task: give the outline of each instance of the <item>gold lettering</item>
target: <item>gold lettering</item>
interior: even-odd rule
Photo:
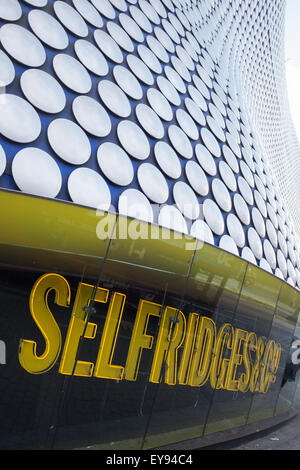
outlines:
[[[150,382],[159,383],[163,364],[165,364],[166,369],[165,372],[165,380],[168,385],[176,385],[177,361],[177,352],[184,340],[186,326],[185,323],[185,318],[182,312],[176,309],[170,307],[166,307],[162,318],[158,336],[157,344],[155,350],[153,362],[149,380]]]
[[[124,371],[124,367],[112,365],[112,361],[115,349],[116,341],[123,312],[126,296],[120,293],[114,293],[111,299],[107,316],[104,327],[101,341],[98,355],[95,367],[94,376],[100,378],[104,378],[118,380],[122,380]]]
[[[196,333],[198,325],[199,319],[199,315],[195,313],[190,313],[189,318],[187,332],[185,344],[180,364],[178,382],[183,385],[187,385],[191,365],[192,355],[194,348],[196,337]]]
[[[216,335],[216,326],[213,320],[209,318],[205,317],[201,317],[197,333],[197,337],[191,366],[191,370],[189,380],[189,385],[198,387],[203,386],[208,379],[211,365],[213,348]]]
[[[219,389],[225,388],[225,382],[228,363],[229,359],[222,357],[226,354],[226,350],[224,354],[224,348],[231,349],[234,335],[234,330],[231,324],[228,323],[223,325],[220,329],[217,337],[216,344],[214,351],[214,358],[213,358],[210,376],[210,381],[212,388]]]
[[[152,349],[154,337],[147,334],[148,323],[150,314],[159,318],[162,306],[161,305],[143,300],[141,300],[139,304],[128,353],[125,369],[126,369],[125,378],[127,380],[136,381],[139,368],[143,349]]]
[[[21,339],[19,349],[19,361],[23,368],[32,374],[41,374],[46,372],[52,368],[56,361],[60,353],[62,340],[60,330],[48,306],[48,295],[53,289],[55,292],[55,303],[60,306],[68,307],[70,302],[70,288],[66,279],[60,275],[54,274],[47,274],[40,277],[36,282],[32,290],[30,297],[29,304],[31,315],[42,334],[45,341],[45,350],[39,357],[36,352],[36,342],[27,340]]]
[[[93,372],[94,364],[91,362],[82,361],[78,360],[75,365],[76,357],[80,339],[82,336],[87,339],[94,339],[96,334],[97,325],[93,323],[87,322],[88,314],[83,308],[89,306],[94,290],[94,286],[82,283],[80,283],[78,287],[72,314],[68,329],[60,366],[59,371],[61,374],[91,377]],[[99,302],[106,303],[109,292],[107,289],[97,288],[95,298],[95,302]]]
[[[227,390],[234,391],[238,391],[240,382],[239,378],[236,378],[237,368],[242,362],[243,355],[240,352],[241,342],[246,340],[247,336],[247,332],[240,329],[236,329],[234,337],[233,345],[226,378],[225,387]]]

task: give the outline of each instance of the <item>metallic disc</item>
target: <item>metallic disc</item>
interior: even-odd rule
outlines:
[[[196,157],[199,163],[206,173],[210,175],[211,176],[215,176],[217,171],[216,165],[214,159],[211,154],[207,149],[206,147],[200,144],[196,144],[195,151]]]
[[[228,133],[226,133],[226,139],[229,146],[236,156],[240,159],[242,158],[242,156],[240,148],[238,143],[234,136]]]
[[[90,42],[86,40],[82,39],[78,39],[74,44],[74,49],[77,56],[81,63],[91,72],[98,76],[104,76],[108,74],[109,70],[107,62],[104,56],[100,50],[94,45]]]
[[[287,245],[286,241],[281,231],[278,231],[277,233],[279,245],[280,248],[285,257],[287,257],[288,252]]]
[[[162,1],[163,0],[150,0],[150,2],[153,7],[162,18],[166,18],[167,16],[167,12]]]
[[[260,211],[263,216],[264,217],[266,218],[267,217],[267,213],[266,204],[259,192],[256,190],[254,190],[254,198],[256,205]]]
[[[47,5],[48,0],[22,0],[26,3],[32,6],[39,7],[43,7]]]
[[[139,190],[130,188],[126,190],[120,195],[118,203],[118,208],[119,214],[139,220],[141,220],[152,223],[153,221],[153,211],[150,203],[146,196]]]
[[[139,6],[143,12],[151,22],[155,24],[159,24],[160,20],[160,19],[156,11],[153,7],[148,1],[144,0],[139,0]]]
[[[82,94],[86,94],[91,90],[92,84],[91,79],[89,74],[85,68],[78,60],[67,54],[62,53],[55,56],[53,60],[53,64],[54,70],[56,74],[63,83],[65,85],[72,90],[78,93]]]
[[[188,69],[190,71],[194,71],[195,67],[193,60],[183,47],[179,45],[180,46],[176,46],[176,53],[178,57],[185,65]]]
[[[208,194],[209,190],[209,183],[204,171],[202,169],[195,161],[188,161],[186,164],[185,169],[186,175],[189,183],[196,193],[202,196],[206,196]]]
[[[254,177],[255,185],[257,189],[263,198],[265,201],[266,199],[266,190],[264,185],[262,181],[258,175],[254,174]]]
[[[193,75],[192,80],[193,78],[193,82],[196,87],[203,96],[205,98],[209,100],[210,98],[210,93],[206,85],[201,78],[196,75]],[[211,102],[210,104],[214,106]],[[220,115],[219,111],[218,112]]]
[[[147,91],[147,98],[149,103],[152,108],[160,118],[166,121],[171,121],[173,117],[173,111],[169,103],[165,97],[161,92],[154,88],[149,88]]]
[[[267,212],[270,219],[276,230],[278,229],[278,220],[276,214],[276,213],[273,208],[268,202],[267,204]]]
[[[72,109],[75,117],[80,126],[87,132],[97,137],[103,137],[107,136],[110,132],[112,127],[111,120],[108,114],[104,108],[100,105],[98,101],[88,96],[79,96],[73,100]]]
[[[202,126],[205,126],[206,122],[206,118],[201,109],[191,98],[187,97],[185,100],[185,106],[189,114],[194,120],[196,123]]]
[[[80,14],[88,23],[97,28],[101,28],[103,25],[103,21],[99,13],[93,5],[87,0],[72,0],[74,6]]]
[[[162,25],[165,31],[173,41],[177,44],[181,43],[180,42],[180,38],[176,30],[170,22],[165,19],[162,20]],[[171,3],[171,8],[173,7]],[[170,3],[172,2],[167,2]]]
[[[219,243],[219,247],[224,250],[235,255],[239,255],[238,249],[236,244],[234,240],[228,235],[223,235],[220,240]]]
[[[190,235],[197,239],[210,244],[214,245],[214,237],[212,231],[204,220],[199,219],[194,222],[193,223],[190,230]]]
[[[259,210],[255,207],[253,207],[251,212],[253,224],[255,229],[262,239],[263,238],[264,238],[266,234],[266,228],[264,219],[261,214]]]
[[[151,136],[157,139],[163,139],[165,131],[161,121],[157,114],[148,106],[142,103],[137,105],[136,110],[136,115],[138,120],[140,124],[147,133]]]
[[[106,23],[107,30],[110,35],[121,48],[127,52],[133,52],[134,48],[134,46],[131,39],[124,29],[117,24],[117,23],[110,21]]]
[[[208,125],[210,129],[213,133],[220,141],[225,142],[226,140],[225,134],[223,130],[219,124],[213,117],[209,116],[207,116],[206,120]]]
[[[139,42],[139,43],[144,41],[144,36],[139,26],[131,17],[124,13],[119,14],[119,20],[122,26],[129,36],[137,42]]]
[[[98,29],[94,31],[94,38],[99,49],[103,53],[112,61],[119,64],[123,62],[123,54],[119,46],[112,37],[103,30]]]
[[[150,153],[150,145],[147,137],[141,128],[137,124],[129,120],[125,120],[120,122],[117,128],[117,132],[118,138],[122,146],[128,154],[135,158],[139,160],[143,160],[147,159]]]
[[[113,74],[116,81],[120,88],[131,98],[136,100],[140,100],[143,96],[143,91],[136,77],[126,68],[120,65],[116,65],[113,70]]]
[[[93,208],[105,211],[110,208],[111,200],[111,196],[109,188],[104,178],[95,171],[91,169],[82,167],[74,170],[70,175],[68,181],[68,190],[71,198],[74,203]]]
[[[191,98],[200,108],[202,111],[206,112],[208,108],[207,109],[207,105],[206,101],[202,95],[197,88],[196,89],[193,85],[189,85],[188,87],[188,91]]]
[[[175,125],[171,125],[170,127],[169,125],[168,132],[169,138],[175,150],[183,157],[187,159],[191,159],[193,155],[193,148],[189,139],[182,129]]]
[[[285,257],[280,249],[278,249],[277,252],[277,262],[278,266],[282,273],[285,279],[287,276],[287,263]]]
[[[1,87],[5,87],[12,83],[15,77],[15,71],[14,66],[12,62],[8,56],[1,50],[0,51],[0,85]]]
[[[73,34],[79,37],[87,37],[89,31],[87,26],[84,20],[80,14],[71,6],[65,2],[60,0],[56,0],[53,5],[54,12],[62,24]]]
[[[137,50],[138,54],[143,62],[145,63],[152,72],[159,74],[162,72],[162,67],[158,59],[154,53],[147,47],[144,45],[138,45]]]
[[[218,142],[212,133],[205,127],[201,129],[201,137],[204,144],[211,153],[217,158],[221,156],[221,150]]]
[[[190,115],[185,111],[182,109],[178,109],[176,112],[176,118],[178,123],[181,128],[190,139],[194,140],[198,140],[199,136],[199,132],[198,129]]]
[[[173,67],[183,80],[187,82],[191,82],[191,76],[187,68],[182,61],[175,56],[172,56],[171,58],[171,62]]]
[[[28,17],[28,21],[31,28],[35,34],[42,42],[55,49],[60,50],[67,48],[69,41],[68,35],[63,27],[53,16],[46,12],[42,10],[33,9],[29,12]]]
[[[6,52],[16,60],[25,65],[31,67],[39,67],[44,64],[46,58],[46,54],[43,46],[36,36],[28,30],[21,26],[14,24],[4,24],[0,29],[0,40]]]
[[[241,223],[237,217],[232,213],[231,213],[227,215],[226,223],[228,232],[231,237],[235,242],[238,247],[243,248],[245,245],[245,237],[244,230]]]
[[[0,176],[4,173],[7,164],[6,157],[3,147],[0,144]]]
[[[139,167],[137,173],[138,181],[143,191],[148,198],[155,203],[162,204],[166,202],[169,196],[169,189],[165,178],[161,172],[155,166],[150,163],[142,163]]]
[[[256,259],[253,253],[249,247],[244,247],[242,250],[242,252],[241,257],[245,260],[251,263],[256,265],[257,263]]]
[[[20,5],[18,1],[16,0],[2,0],[0,3],[0,17],[2,20],[11,21],[16,21],[20,19],[22,15],[22,10]]]
[[[272,223],[268,218],[266,221],[266,229],[269,240],[275,249],[276,248],[277,248],[278,243],[278,239],[276,231]]]
[[[149,20],[145,14],[138,8],[134,6],[130,6],[129,10],[132,17],[140,27],[141,29],[147,33],[151,33],[152,31],[152,26]]]
[[[136,76],[140,81],[147,85],[151,86],[154,82],[154,78],[152,73],[144,62],[136,56],[131,54],[130,54],[126,56],[127,63],[130,69]]]
[[[109,180],[114,183],[121,186],[126,186],[130,184],[133,180],[134,172],[132,164],[130,159],[126,153],[122,148],[115,144],[110,142],[105,142],[99,146],[97,154],[97,158],[100,169]]]
[[[168,63],[169,61],[169,56],[167,52],[163,46],[154,36],[148,35],[146,39],[147,44],[150,49],[156,56],[161,62]]]
[[[263,269],[268,272],[273,273],[272,269],[270,265],[266,259],[264,258],[262,258],[259,263],[260,268]]]
[[[186,221],[180,211],[176,207],[168,205],[164,205],[160,210],[158,217],[158,224],[164,227],[178,232],[187,234],[188,232]]]
[[[89,160],[91,153],[91,145],[84,131],[74,122],[60,117],[59,119],[53,120],[48,127],[48,139],[51,146],[55,153],[66,162],[79,165],[85,163]]]
[[[209,111],[211,115],[223,130],[226,126],[224,117],[222,115],[218,109],[213,103],[209,103],[208,105]]]
[[[213,232],[217,235],[222,235],[224,231],[224,222],[222,214],[219,208],[215,202],[213,200],[209,199],[205,199],[203,205],[203,214],[206,222],[212,231]]]
[[[112,20],[115,18],[116,14],[114,9],[110,2],[107,0],[91,0],[91,2],[100,13],[101,14],[107,18]]]
[[[102,101],[108,109],[116,115],[124,118],[128,117],[131,113],[131,106],[129,100],[125,94],[118,85],[109,80],[101,80],[98,85],[98,92],[100,97]]]
[[[7,138],[15,142],[22,143],[31,143],[39,137],[41,130],[41,122],[39,116],[31,104],[21,97],[11,94],[3,94],[1,102],[0,125],[0,133]]]
[[[237,181],[239,190],[241,194],[244,199],[249,205],[253,205],[254,199],[253,201],[253,196],[252,191],[246,180],[241,176],[239,176]]]
[[[223,181],[226,185],[228,189],[235,192],[237,188],[237,184],[236,181],[235,176],[229,165],[224,161],[223,160],[219,162],[219,169],[220,175]]]
[[[284,276],[280,269],[278,268],[276,268],[275,271],[275,276],[276,276],[281,279],[284,280]]]
[[[245,225],[249,225],[250,223],[250,215],[249,211],[248,206],[243,198],[240,194],[235,194],[233,200],[236,213],[241,222]]]
[[[23,92],[28,101],[37,108],[48,113],[59,113],[65,108],[66,102],[66,97],[63,89],[56,79],[44,71],[37,69],[27,69],[22,75],[20,81],[20,85]]]
[[[164,77],[162,76],[158,76],[157,79],[157,84],[159,89],[163,95],[167,98],[169,102],[175,106],[179,106],[181,102],[181,100],[179,95],[176,89],[171,82]]]
[[[186,92],[186,88],[185,84],[183,80],[176,70],[175,70],[171,67],[167,65],[164,70],[165,73],[167,78],[180,93],[184,93]]]
[[[224,157],[227,163],[230,167],[235,173],[239,173],[239,165],[236,157],[232,151],[227,145],[223,145],[222,150]]]
[[[24,192],[43,197],[55,198],[61,189],[62,182],[62,178],[60,170],[56,162],[49,154],[38,148],[28,147],[18,152],[14,158],[12,164],[12,174],[15,182],[20,189]]]
[[[267,239],[265,239],[263,243],[263,247],[265,256],[267,261],[271,267],[273,269],[275,269],[277,267],[276,258],[275,252],[269,240]]]
[[[182,173],[181,166],[179,159],[176,153],[170,145],[163,141],[160,141],[155,144],[154,150],[154,154],[157,162],[162,171],[168,176],[174,179],[178,179]]]
[[[240,163],[240,169],[243,176],[247,182],[249,186],[253,188],[254,186],[254,181],[253,174],[249,167],[245,162],[241,160]]]
[[[174,183],[173,190],[173,196],[176,204],[182,215],[190,220],[194,220],[198,218],[200,214],[200,209],[198,200],[194,192],[190,186],[186,183],[182,181]]]
[[[261,240],[258,234],[254,228],[250,227],[247,232],[247,235],[249,246],[255,257],[259,260],[261,259],[263,254],[263,250]]]
[[[212,182],[212,190],[213,196],[215,200],[221,209],[227,212],[231,211],[232,204],[230,194],[225,185],[220,179],[216,178],[214,178]]]
[[[169,53],[173,54],[175,51],[175,47],[173,42],[167,33],[161,28],[156,26],[154,29],[154,33],[156,37],[162,45]]]

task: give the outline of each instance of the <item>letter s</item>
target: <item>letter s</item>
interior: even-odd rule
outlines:
[[[42,355],[38,356],[36,352],[36,342],[28,340],[21,339],[19,347],[19,361],[22,367],[31,374],[41,374],[46,372],[52,368],[56,361],[60,353],[62,340],[60,330],[48,306],[48,295],[51,290],[55,290],[55,303],[61,306],[68,307],[70,302],[70,288],[66,279],[60,275],[54,274],[47,274],[40,277],[36,282],[31,292],[29,304],[31,314],[35,322],[42,334],[45,340],[45,349]]]

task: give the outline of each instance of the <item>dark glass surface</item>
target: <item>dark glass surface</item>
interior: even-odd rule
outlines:
[[[262,420],[282,413],[300,403],[299,367],[292,362],[292,344],[298,337],[299,293],[290,286],[253,265],[211,245],[195,244],[190,238],[160,230],[158,238],[116,239],[113,235],[120,227],[121,220],[111,216],[111,231],[104,241],[91,241],[87,256],[79,256],[73,264],[69,253],[65,253],[65,264],[60,260],[55,270],[55,255],[51,263],[52,272],[63,277],[70,287],[70,306],[59,306],[53,289],[47,295],[48,306],[58,325],[62,338],[61,351],[52,368],[44,373],[28,373],[21,365],[18,354],[21,339],[36,341],[36,355],[41,355],[46,347],[41,330],[32,318],[29,300],[37,279],[50,272],[43,248],[35,252],[37,268],[26,269],[26,257],[20,249],[19,264],[16,256],[0,272],[0,338],[5,343],[7,363],[0,366],[1,415],[0,430],[0,449],[41,448],[146,449],[175,443]],[[274,372],[275,378],[264,391],[271,365],[265,352],[257,363],[256,351],[249,346],[262,338],[272,353],[274,345],[280,343],[280,360]],[[71,363],[65,361],[70,324],[83,325]],[[80,304],[78,294],[89,285],[84,303]],[[255,380],[245,380],[255,368],[258,377],[257,386]],[[144,230],[151,230],[146,224],[142,224]]]

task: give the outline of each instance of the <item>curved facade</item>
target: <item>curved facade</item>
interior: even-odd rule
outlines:
[[[11,390],[3,411],[2,447],[31,446],[39,432],[38,446],[45,447],[151,448],[200,438],[230,429],[246,430],[253,423],[280,418],[297,404],[297,333],[300,280],[300,255],[296,240],[300,229],[297,202],[300,150],[289,114],[284,67],[284,38],[285,2],[258,0],[209,1],[205,0],[67,0],[6,0],[0,6],[0,175],[2,218],[7,223],[0,239],[1,259],[2,304],[12,317],[19,308],[17,331],[9,329],[8,314],[3,316],[3,343],[8,348],[1,388]],[[67,322],[63,311],[73,305],[73,313]],[[17,413],[28,393],[23,415]]]

